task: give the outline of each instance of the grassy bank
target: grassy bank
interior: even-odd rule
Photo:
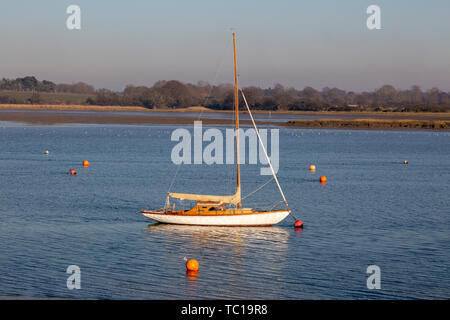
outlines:
[[[7,98],[14,101],[19,104],[26,104],[30,102],[30,100],[37,99],[39,104],[63,105],[66,104],[78,105],[86,103],[87,98],[96,96],[93,94],[69,93],[63,92],[42,92],[22,91],[0,90],[0,97]]]
[[[150,111],[152,110],[142,107],[137,107],[129,106],[131,107],[119,106],[96,106],[73,104],[66,104],[68,105],[57,104],[0,104],[0,110],[4,110],[19,111],[23,110],[34,111],[97,111],[113,112],[122,111],[127,112],[131,111],[135,111],[139,112],[144,111]]]

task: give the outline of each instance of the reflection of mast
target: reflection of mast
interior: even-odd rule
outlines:
[[[235,98],[234,96],[236,127],[236,147],[237,169],[237,189],[240,194],[240,168],[239,135],[239,112],[238,95],[237,72],[237,68],[236,45],[236,37],[234,31],[233,34],[233,39],[234,61],[234,84]],[[237,204],[238,208],[241,208],[241,199],[239,196],[239,203]]]

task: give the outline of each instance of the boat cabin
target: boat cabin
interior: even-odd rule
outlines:
[[[247,208],[231,208],[227,207],[226,203],[222,202],[208,201],[198,201],[195,206],[191,209],[187,210],[168,210],[167,213],[170,214],[196,215],[218,215],[235,214],[252,213],[254,210]]]

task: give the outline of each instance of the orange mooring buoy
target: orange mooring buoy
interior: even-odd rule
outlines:
[[[72,175],[76,175],[77,173],[78,172],[74,169],[70,169],[69,173]]]
[[[85,160],[84,162],[83,160],[83,166],[85,167],[89,167],[89,161]]]
[[[320,179],[320,183],[322,183],[322,184],[327,182],[327,180],[326,176],[321,176]]]
[[[296,220],[294,226],[296,228],[303,228],[303,222],[300,220]]]
[[[310,165],[309,168],[310,171],[315,171],[316,170],[316,166],[314,165]]]
[[[191,259],[186,262],[186,269],[189,271],[198,271],[199,267],[198,261],[194,259]]]

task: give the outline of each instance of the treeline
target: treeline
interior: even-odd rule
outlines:
[[[336,88],[324,88],[320,91],[308,86],[301,91],[291,87],[287,88],[277,83],[273,88],[264,89],[256,87],[249,87],[243,88],[247,101],[252,109],[274,111],[278,110],[329,111],[386,111],[403,112],[407,111],[418,112],[422,111],[443,112],[450,112],[450,92],[444,92],[437,88],[433,88],[423,92],[419,86],[413,86],[407,90],[398,90],[390,85],[385,85],[375,91],[358,93],[343,90]],[[234,96],[233,86],[229,84],[224,84],[213,86],[205,82],[200,82],[195,85],[182,83],[178,81],[172,80],[170,81],[159,81],[151,87],[129,85],[120,93],[103,90],[98,91],[94,97],[87,100],[87,104],[101,105],[143,106],[149,108],[181,108],[199,105],[219,110],[233,110]],[[240,105],[244,106],[241,98]]]
[[[67,93],[90,94],[96,93],[94,87],[85,83],[81,82],[70,84],[56,84],[53,82],[46,80],[40,81],[33,76],[27,76],[22,78],[10,79],[3,78],[0,82],[0,90],[21,91],[48,92],[62,92]]]
[[[205,98],[207,94],[205,88],[199,85],[185,84],[174,80],[169,81],[158,81],[151,87],[127,85],[122,93],[118,93],[105,89],[98,90],[95,97],[86,99],[88,104],[106,106],[110,105],[133,106],[141,106],[149,108],[179,108],[202,105],[206,100]]]
[[[398,112],[413,111],[450,112],[450,92],[446,92],[436,88],[424,91],[418,86],[413,86],[406,90],[399,90],[390,85],[385,85],[374,91],[360,93],[327,87],[320,90],[309,87],[300,90],[278,84],[270,88],[264,89],[252,86],[243,89],[248,102],[252,109],[272,111],[280,110],[329,111],[394,111]],[[107,106],[140,106],[148,108],[183,108],[193,106],[203,106],[218,110],[233,110],[234,97],[233,84],[212,85],[201,81],[196,84],[184,83],[174,80],[156,82],[152,87],[128,85],[122,92],[115,92],[105,89],[95,90],[93,86],[80,82],[72,84],[56,84],[48,80],[38,81],[33,75],[13,80],[2,79],[0,83],[0,90],[19,91],[30,91],[34,93],[35,99],[27,99],[32,103],[39,103],[39,96],[35,94],[41,92],[63,94],[67,93],[86,94],[91,95],[83,100],[85,104]],[[0,92],[0,103],[16,103],[5,92]],[[240,98],[241,107],[244,103]]]

